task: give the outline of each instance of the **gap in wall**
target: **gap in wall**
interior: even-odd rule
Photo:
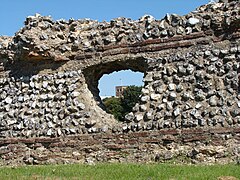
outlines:
[[[130,70],[122,70],[120,71],[116,71],[110,74],[104,74],[99,81],[99,85],[98,87],[100,91],[100,95],[101,99],[108,97],[115,96],[116,94],[116,86],[133,86],[131,85],[138,86],[143,86],[143,79],[144,73],[138,72],[134,72]]]

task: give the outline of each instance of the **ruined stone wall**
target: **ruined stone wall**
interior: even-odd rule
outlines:
[[[223,41],[212,45],[198,45],[197,47],[178,49],[172,50],[158,54],[160,58],[150,60],[149,69],[146,73],[144,80],[145,86],[142,91],[141,102],[135,106],[133,110],[127,117],[128,121],[141,122],[147,122],[146,129],[158,128],[177,128],[219,126],[233,126],[240,123],[240,106],[238,97],[239,93],[239,89],[238,75],[237,71],[239,67],[239,51],[236,45],[227,41]]]
[[[112,134],[104,133],[91,135],[87,134],[74,136],[72,135],[64,137],[52,138],[45,137],[39,138],[16,138],[0,139],[0,145],[1,165],[10,165],[29,164],[33,165],[40,164],[53,164],[86,163],[92,165],[96,163],[107,162],[122,162],[120,163],[133,162],[144,163],[159,162],[163,163],[168,162],[180,164],[184,163],[191,164],[211,164],[218,163],[222,164],[231,163],[240,163],[240,150],[239,146],[240,134],[240,128],[222,128],[206,129],[198,128],[196,129],[178,129],[154,131],[147,131],[116,134]]]
[[[98,143],[105,143],[104,136],[111,134],[115,137],[124,132],[126,141],[135,141],[130,134],[136,132],[143,132],[150,136],[173,130],[178,132],[178,139],[185,136],[181,132],[185,130],[190,132],[195,129],[207,136],[215,129],[223,129],[222,136],[227,136],[234,147],[239,143],[238,130],[240,123],[239,68],[240,62],[239,2],[230,0],[211,3],[203,6],[185,16],[167,15],[161,20],[155,20],[152,16],[146,15],[136,21],[124,18],[118,18],[108,22],[99,22],[86,19],[82,20],[64,20],[54,21],[49,17],[37,15],[28,17],[25,22],[25,26],[13,37],[0,37],[0,136],[3,140],[2,149],[8,148],[22,137],[21,143],[26,143],[25,138],[36,141],[49,137],[48,141],[55,141],[54,137],[59,137],[58,141],[73,135],[80,138],[84,133],[89,138],[97,136],[103,136]],[[110,115],[105,112],[99,95],[98,82],[102,75],[125,69],[144,72],[144,84],[140,101],[126,117],[124,122],[118,122]],[[155,142],[146,142],[145,137],[141,143],[141,138],[135,143],[145,145],[149,143],[154,146]],[[66,144],[60,151],[65,151],[70,147]],[[197,139],[187,145],[194,146],[195,141],[199,141],[203,139]],[[231,155],[237,156],[239,149],[232,153],[231,148]],[[224,129],[231,131],[231,136]],[[211,134],[210,141],[215,138]],[[184,141],[178,141],[185,146]],[[14,146],[9,152],[13,153]],[[194,132],[192,136],[198,136]],[[208,145],[204,140],[203,144]],[[118,142],[113,142],[117,146]],[[24,157],[20,154],[20,159]],[[224,143],[224,137],[221,142]]]
[[[41,75],[26,76],[16,77],[9,77],[1,79],[1,91],[0,95],[1,103],[1,112],[0,116],[1,120],[0,127],[1,125],[1,130],[0,134],[2,138],[23,136],[28,137],[51,136],[60,136],[63,134],[81,134],[86,131],[91,132],[91,127],[96,124],[96,120],[94,120],[94,116],[99,116],[91,106],[94,104],[89,100],[79,95],[84,94],[87,96],[88,91],[86,86],[82,80],[84,80],[80,71],[59,72],[55,74]],[[81,126],[90,128],[83,130]],[[107,124],[112,122],[106,122]]]

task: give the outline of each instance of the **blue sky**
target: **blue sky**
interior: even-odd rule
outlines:
[[[25,19],[28,15],[33,15],[38,12],[42,15],[51,15],[55,20],[63,18],[65,19],[74,18],[74,19],[89,18],[100,21],[108,21],[114,18],[121,17],[127,17],[135,20],[144,15],[145,14],[152,14],[156,19],[160,19],[164,17],[166,13],[175,13],[181,15],[187,14],[189,12],[195,10],[199,6],[208,3],[209,0],[152,0],[151,1],[147,0],[83,0],[85,1],[78,0],[37,0],[1,0],[0,4],[2,8],[0,12],[0,35],[6,35],[11,36],[22,27]],[[121,72],[113,74],[114,77],[110,79],[108,75],[106,75],[101,79],[99,88],[101,92],[100,95],[114,95],[115,85],[123,84],[129,85],[134,84],[138,85],[141,84],[142,77],[141,72],[133,76],[128,70],[125,75]]]

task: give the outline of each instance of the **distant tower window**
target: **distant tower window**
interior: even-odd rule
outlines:
[[[124,90],[128,87],[126,86],[116,86],[116,97],[122,97],[123,95]]]

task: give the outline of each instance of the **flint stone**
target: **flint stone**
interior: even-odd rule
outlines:
[[[72,128],[69,129],[70,133],[75,134],[76,133],[76,129]]]
[[[49,87],[48,86],[48,82],[47,81],[43,81],[42,87],[45,88]]]
[[[157,106],[157,109],[160,111],[164,109],[165,105],[163,104],[159,104],[161,105]]]
[[[147,120],[152,120],[154,118],[153,113],[154,112],[150,111],[146,113],[146,116]]]
[[[184,110],[188,110],[193,108],[192,107],[191,104],[187,103],[186,103],[184,107]]]
[[[42,101],[46,100],[47,98],[47,94],[42,94],[41,96],[40,94],[39,100]]]
[[[161,86],[156,88],[156,92],[162,94],[165,90],[164,86]]]
[[[237,51],[237,47],[231,47],[230,50],[231,53],[236,53]]]
[[[182,85],[177,85],[176,90],[178,92],[182,92],[184,88],[183,87]]]
[[[18,120],[8,120],[7,123],[8,126],[12,125],[18,122],[16,121]]]
[[[207,50],[207,51],[204,52],[204,55],[208,57],[209,56],[211,55],[211,52]]]
[[[29,86],[30,85],[24,82],[22,82],[22,89],[28,88]]]
[[[24,102],[24,97],[23,96],[19,96],[18,98],[18,102]]]
[[[162,36],[167,36],[168,35],[168,31],[167,30],[163,30],[161,33]]]
[[[54,94],[47,94],[47,98],[50,99],[54,99]]]
[[[32,84],[33,87],[31,88],[40,89],[40,84],[36,83]]]
[[[23,124],[21,123],[16,126],[18,130],[20,130],[24,128]]]
[[[201,117],[201,114],[198,110],[194,109],[193,109],[190,114],[194,117],[197,118]]]
[[[128,113],[125,117],[126,120],[130,122],[134,120],[134,116],[133,112],[129,112],[131,113]]]
[[[184,33],[184,29],[181,25],[180,27],[178,27],[176,32],[178,33],[176,34],[182,35]]]
[[[60,136],[61,136],[62,132],[61,129],[57,129],[57,135]]]
[[[141,91],[142,93],[143,94],[149,94],[149,90],[144,88],[143,87]]]
[[[167,103],[169,101],[165,98],[163,98],[162,102],[165,103]]]
[[[142,102],[148,102],[149,98],[149,96],[142,96],[141,99]]]
[[[233,53],[232,55],[228,55],[224,57],[224,60],[227,61],[232,61],[236,59],[235,55]]]
[[[151,123],[147,123],[144,127],[144,129],[148,130],[152,130],[153,128],[153,124]]]
[[[55,127],[54,126],[52,122],[48,122],[47,124],[49,128]]]
[[[10,105],[8,104],[4,106],[5,111],[8,112],[10,111]]]
[[[77,88],[76,84],[73,84],[68,87],[68,91],[72,92],[73,91]]]
[[[220,50],[220,53],[224,55],[227,55],[229,51],[226,49],[222,49],[224,50]]]
[[[12,110],[8,112],[8,116],[11,118],[13,118],[15,114],[15,112],[16,111]]]
[[[215,56],[218,56],[220,52],[220,50],[218,49],[213,49],[212,52]]]
[[[198,101],[203,101],[205,98],[205,94],[201,91],[200,91],[196,94],[195,99]]]
[[[151,15],[145,14],[147,15],[142,16],[139,20],[140,22],[144,22],[142,21],[147,20],[148,23],[150,23],[154,21],[156,19]]]
[[[39,37],[40,40],[47,40],[48,39],[48,35],[44,33],[42,33]]]
[[[168,89],[171,91],[175,90],[176,86],[175,84],[171,83],[168,85]]]
[[[52,134],[52,129],[50,129],[48,130],[46,135],[49,136],[53,135]]]
[[[61,120],[65,117],[65,113],[62,111],[60,111],[58,115],[59,119]]]
[[[183,75],[186,75],[186,68],[182,67],[184,66],[179,66],[178,68],[178,72]]]
[[[137,102],[136,104],[132,109],[133,112],[137,112],[139,109],[139,104]]]
[[[35,84],[32,80],[29,84],[31,88],[34,88],[35,86]]]
[[[169,95],[169,100],[173,101],[174,100],[176,99],[177,95],[175,92],[171,92]]]
[[[104,39],[103,37],[103,42],[104,40],[105,44],[109,44],[109,43],[117,41],[116,40],[116,38],[114,36],[110,35],[106,36]],[[89,47],[88,45],[87,47]],[[86,41],[86,43],[87,43],[87,42]],[[90,46],[91,46],[91,45],[90,44]]]
[[[191,96],[188,92],[184,92],[182,96],[183,100],[185,101],[189,100]]]
[[[197,109],[201,108],[203,106],[199,103],[197,103],[195,107]]]
[[[97,122],[94,120],[88,120],[86,123],[87,128],[88,127],[91,127],[95,125]]]
[[[187,21],[187,23],[191,26],[193,26],[199,23],[201,21],[199,19],[195,18],[189,18]]]
[[[78,112],[78,111],[77,107],[73,106],[69,106],[68,108],[67,106],[68,111],[72,113]]]
[[[30,105],[31,108],[35,109],[37,105],[37,102],[35,101],[33,101]]]
[[[166,108],[169,112],[170,111],[173,109],[173,103],[171,102],[167,102],[166,104]]]
[[[13,100],[12,98],[8,97],[5,99],[5,101],[7,104],[11,104]]]
[[[186,33],[187,35],[192,33],[192,28],[191,27],[187,27],[186,29]]]
[[[209,104],[212,106],[217,106],[218,100],[216,96],[211,96],[209,100]]]
[[[150,96],[151,100],[156,100],[156,101],[161,98],[161,95],[157,94],[151,94]]]
[[[166,160],[171,160],[174,156],[174,154],[170,151],[168,151],[163,154],[163,159]]]
[[[140,105],[140,111],[147,111],[147,106],[143,105]]]
[[[139,114],[135,115],[135,120],[138,122],[142,120],[143,120],[143,115],[142,114]]]
[[[165,20],[162,20],[159,24],[159,28],[160,30],[164,30],[166,28],[165,25]]]
[[[190,64],[189,64],[186,70],[187,70],[188,74],[191,75],[194,71],[194,66]]]
[[[147,82],[152,82],[153,80],[153,74],[152,73],[148,73],[144,78],[144,80],[142,81]]]
[[[176,118],[179,114],[180,116],[180,108],[176,108],[173,113]]]
[[[87,107],[82,103],[78,103],[77,106],[80,110],[83,110]]]
[[[198,124],[201,126],[205,126],[206,122],[204,119],[198,119]]]
[[[92,127],[88,129],[89,134],[90,133],[94,133],[98,132],[98,129],[94,127]]]
[[[102,132],[107,132],[109,128],[108,127],[106,124],[105,126],[104,126],[101,128]]]
[[[75,98],[79,96],[80,96],[80,92],[74,91],[71,93],[71,95],[74,99]]]

